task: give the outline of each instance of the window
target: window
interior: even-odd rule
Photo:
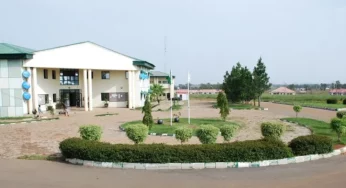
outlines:
[[[79,85],[79,71],[76,69],[61,69],[60,72],[60,85]]]
[[[38,104],[40,105],[44,105],[49,103],[49,95],[47,94],[39,94],[38,97]]]
[[[104,79],[110,79],[110,72],[108,71],[101,71],[101,78]]]
[[[53,102],[56,102],[56,94],[53,94]]]
[[[56,71],[54,70],[52,70],[52,79],[56,79]]]
[[[166,96],[166,93],[163,93],[163,96]]]
[[[44,69],[44,79],[48,79],[48,70],[46,69]]]
[[[159,84],[161,84],[161,81],[158,81]]]
[[[129,75],[128,71],[125,71],[125,77],[127,80]]]
[[[168,81],[162,81],[162,84],[168,84]]]
[[[109,101],[109,93],[101,93],[101,101]]]

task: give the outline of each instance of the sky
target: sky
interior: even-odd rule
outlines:
[[[155,70],[171,72],[176,76],[176,83],[186,83],[188,70],[191,75],[191,84],[222,82],[224,73],[231,70],[238,61],[252,70],[260,56],[264,61],[272,83],[278,84],[303,83],[329,83],[339,80],[346,83],[346,0],[340,0],[233,0],[79,0],[0,0],[1,11],[0,16],[0,41],[38,50],[84,41],[91,41],[114,50],[152,63],[156,65]],[[164,47],[166,35],[166,54]]]

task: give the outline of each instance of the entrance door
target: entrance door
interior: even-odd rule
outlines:
[[[61,89],[60,92],[61,99],[62,99],[66,106],[75,106],[80,107],[80,104],[81,94],[79,89]]]

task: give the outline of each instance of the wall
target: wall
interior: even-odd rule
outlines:
[[[168,83],[166,78],[164,77],[151,77],[151,82],[152,80],[151,84],[159,84],[163,86],[164,90],[165,96],[164,98],[166,99],[167,94],[173,92],[174,94],[174,83],[175,79],[172,79],[172,92],[170,86]]]
[[[82,94],[82,98],[84,98],[83,83],[84,85],[83,74],[83,70],[79,70],[79,85],[60,85],[60,69],[48,69],[48,79],[44,79],[44,69],[38,68],[37,71],[37,84],[36,91],[37,95],[42,94],[49,94],[49,104],[40,106],[43,111],[46,110],[46,106],[51,105],[55,106],[56,103],[53,102],[53,94],[57,94],[57,99],[61,98],[59,97],[60,89],[75,89],[79,89]],[[93,70],[92,88],[93,102],[93,107],[103,107],[104,103],[101,99],[101,93],[120,92],[128,92],[128,81],[125,77],[125,71],[110,71],[110,79],[101,79],[101,70]],[[109,107],[126,107],[127,102],[109,102]],[[52,79],[52,70],[56,70],[56,79]],[[84,106],[84,99],[83,101],[82,101]]]
[[[26,102],[25,102],[22,97],[23,92],[22,85],[23,80],[22,75],[22,70],[23,60],[0,60],[0,117],[21,116],[27,113],[27,109],[23,107]]]

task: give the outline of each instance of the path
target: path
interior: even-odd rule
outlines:
[[[315,188],[334,187],[345,187],[346,163],[345,156],[339,156],[326,159],[304,163],[281,166],[261,168],[231,169],[215,169],[193,170],[173,170],[169,171],[165,170],[159,171],[106,169],[100,168],[90,168],[60,163],[44,161],[4,160],[0,160],[0,183],[1,187],[12,188],[24,187],[29,188],[93,188],[99,187],[106,188],[122,187],[131,188],[143,187],[158,188],[174,188],[178,187],[187,188],[204,188],[253,187],[259,188],[276,187],[284,188],[295,187],[311,187]]]

